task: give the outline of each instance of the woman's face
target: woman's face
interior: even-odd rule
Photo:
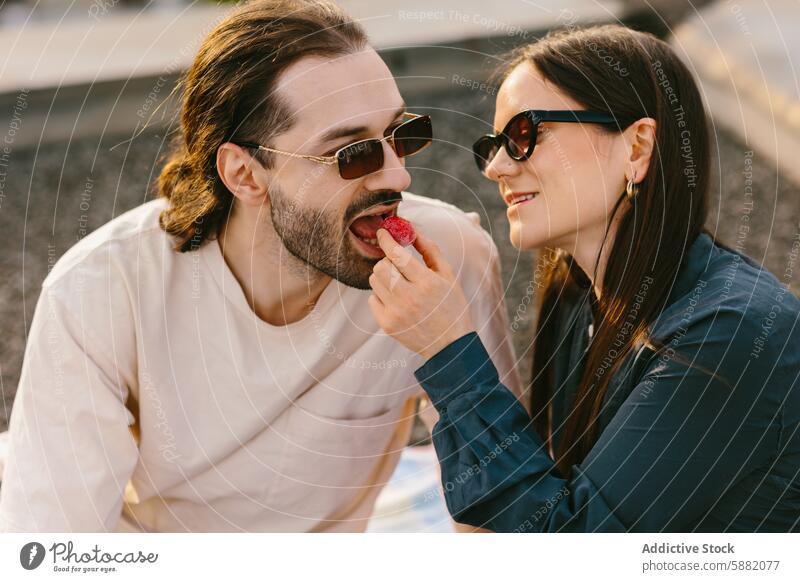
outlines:
[[[510,225],[510,240],[517,249],[526,250],[547,246],[561,248],[574,253],[578,245],[599,245],[604,237],[607,221],[613,207],[626,186],[626,150],[622,133],[603,133],[602,127],[595,124],[545,122],[540,124],[534,152],[528,160],[516,161],[509,156],[505,148],[501,148],[486,169],[486,176],[498,183],[500,194],[508,206],[507,213]],[[549,82],[530,64],[524,63],[516,67],[503,83],[498,93],[493,133],[498,134],[515,114],[528,109],[551,110],[587,109]],[[519,196],[533,193],[535,197],[518,203]]]

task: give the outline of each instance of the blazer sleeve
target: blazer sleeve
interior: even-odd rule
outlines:
[[[497,372],[476,334],[463,335],[414,372],[441,416],[433,432],[448,509],[457,521],[502,532],[686,531],[741,478],[770,459],[781,430],[777,421],[781,396],[765,390],[776,364],[767,357],[755,361],[742,356],[740,345],[731,346],[731,332],[740,328],[740,318],[732,313],[722,315],[714,328],[697,326],[680,338],[679,346],[656,355],[582,463],[573,466],[570,479],[560,477],[525,409],[499,381]],[[753,336],[744,332],[741,343]]]

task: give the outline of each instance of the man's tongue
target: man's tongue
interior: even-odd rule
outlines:
[[[383,222],[383,216],[379,215],[372,215],[356,219],[352,224],[350,228],[359,238],[372,239],[377,238],[376,234],[378,230]]]

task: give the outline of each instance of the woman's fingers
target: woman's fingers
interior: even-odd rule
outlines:
[[[405,279],[409,281],[417,281],[426,275],[426,267],[450,279],[454,278],[452,268],[436,243],[417,231],[414,246],[423,258],[425,265],[414,259],[410,250],[399,245],[385,229],[378,229],[377,234],[378,243],[390,261],[396,266]]]
[[[415,259],[410,251],[397,243],[386,229],[380,228],[376,234],[379,245],[384,252],[388,260],[392,262],[405,279],[412,281],[418,280],[424,276],[426,271],[425,266]]]
[[[432,270],[443,275],[452,275],[452,269],[437,244],[432,240],[417,231],[414,246],[420,254],[428,267]]]
[[[396,294],[405,294],[411,292],[408,288],[411,283],[407,280],[404,277],[393,263],[386,258],[384,258],[375,265],[372,276],[370,278],[370,284],[374,280],[380,283],[389,293]]]
[[[385,310],[385,306],[378,296],[373,292],[368,298],[368,305],[372,311],[373,315],[380,326],[383,327],[384,323],[383,318]]]
[[[425,237],[418,234],[416,247],[425,259],[424,263],[413,257],[412,251],[397,244],[385,229],[379,229],[376,235],[386,256],[376,263],[368,281],[374,293],[370,296],[369,304],[379,326],[409,349],[428,358],[459,337],[473,329],[466,300],[452,273],[452,269],[437,245]]]
[[[396,281],[394,286],[391,281],[391,276],[387,271],[389,269],[380,269],[377,265],[369,279],[369,283],[374,293],[381,301],[384,304],[390,303],[392,295],[391,287],[396,286]],[[399,274],[395,277],[401,277]]]
[[[403,278],[403,277],[392,263],[386,259],[382,259],[376,266],[369,278],[369,283],[373,292],[369,298],[372,312],[381,328],[390,335],[394,335],[398,329],[402,328],[405,324],[401,323],[403,317],[410,312],[409,299],[413,294],[412,284]]]

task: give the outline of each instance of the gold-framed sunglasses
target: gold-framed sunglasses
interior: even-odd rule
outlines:
[[[420,152],[432,143],[432,124],[430,116],[404,113],[408,120],[396,126],[379,139],[375,138],[360,140],[344,146],[336,151],[333,156],[316,156],[284,151],[267,147],[257,143],[241,141],[231,141],[241,146],[307,160],[328,165],[338,164],[338,170],[341,177],[347,180],[356,179],[377,171],[384,166],[383,141],[387,141],[400,159]]]

